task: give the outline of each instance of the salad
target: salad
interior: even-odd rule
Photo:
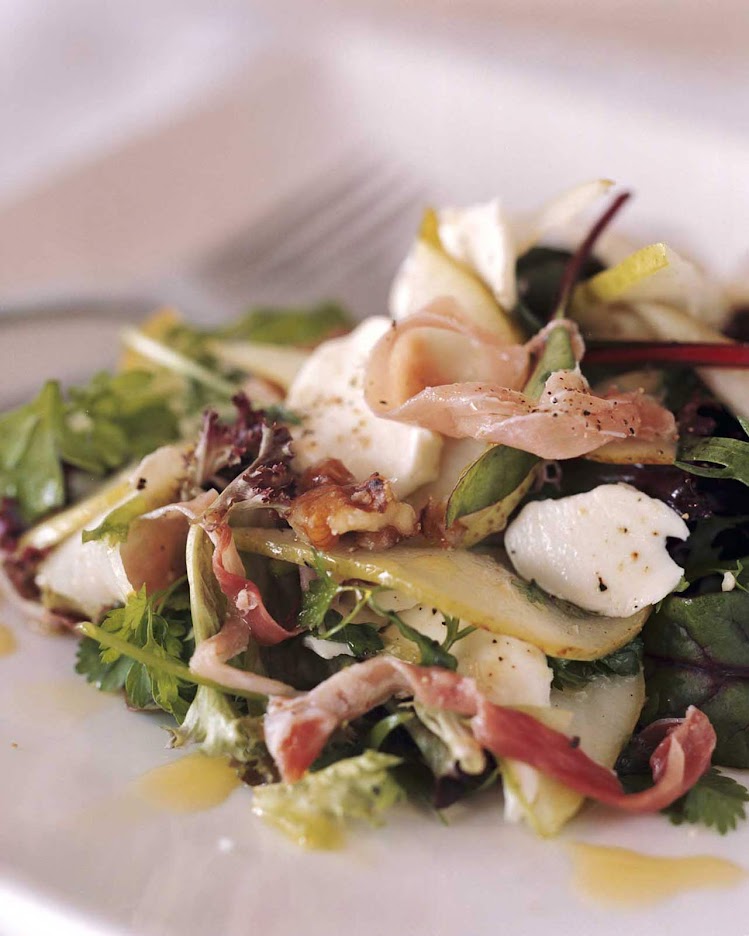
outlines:
[[[122,692],[130,709],[168,714],[171,744],[228,759],[253,791],[253,810],[303,845],[335,845],[347,819],[378,821],[387,808],[406,798],[440,811],[463,798],[497,796],[507,820],[524,822],[542,836],[555,835],[589,799],[630,813],[665,812],[673,822],[700,822],[724,833],[745,817],[746,789],[719,768],[749,768],[749,569],[749,351],[740,341],[743,323],[721,287],[660,242],[632,251],[605,230],[629,197],[598,180],[566,192],[524,222],[507,219],[499,201],[458,209],[429,210],[391,288],[389,313],[356,323],[333,302],[302,310],[255,309],[228,326],[198,330],[167,309],[124,334],[120,367],[73,388],[49,380],[34,400],[0,416],[0,539],[3,591],[37,627],[69,630],[80,638],[76,671],[101,691]]]

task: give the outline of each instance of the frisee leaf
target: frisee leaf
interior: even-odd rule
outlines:
[[[358,756],[347,758],[306,776],[295,784],[280,783],[259,787],[253,793],[253,811],[300,845],[310,848],[335,848],[341,843],[344,823],[348,820],[360,819],[379,825],[382,813],[404,797],[402,790],[389,771],[402,762],[399,757],[370,750]]]
[[[723,774],[716,767],[711,767],[687,793],[664,811],[675,825],[684,823],[701,824],[709,828],[713,828],[722,835],[737,828],[738,822],[746,819],[746,804],[749,800],[749,792],[742,784]]]

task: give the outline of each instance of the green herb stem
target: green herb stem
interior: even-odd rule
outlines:
[[[252,700],[266,701],[267,697],[261,694],[236,688],[229,688],[219,683],[196,674],[183,663],[162,658],[119,637],[106,631],[91,622],[85,621],[77,624],[75,629],[83,636],[91,638],[100,644],[134,660],[151,669],[158,670],[189,683],[205,686],[222,692],[228,695],[238,696]]]

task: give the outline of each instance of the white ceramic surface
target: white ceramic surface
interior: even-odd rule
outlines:
[[[695,891],[653,907],[623,911],[590,906],[572,891],[566,843],[577,840],[626,846],[657,854],[716,854],[749,864],[749,829],[721,838],[706,831],[672,827],[661,818],[627,818],[598,808],[587,809],[556,842],[539,841],[523,828],[504,825],[496,798],[451,812],[449,827],[406,807],[392,813],[384,830],[355,829],[342,853],[304,854],[252,816],[249,791],[237,790],[223,806],[201,814],[174,817],[133,800],[128,786],[147,769],[170,759],[157,719],[128,713],[118,699],[100,695],[73,673],[74,641],[35,634],[5,608],[0,621],[15,628],[19,651],[0,660],[0,933],[7,936],[51,933],[154,936],[331,934],[435,936],[510,934],[742,934],[748,932],[749,885],[726,892]],[[275,72],[264,72],[263,107],[253,124],[255,152],[263,154],[263,141],[279,141],[275,120],[302,93],[280,75],[315,74],[303,93],[313,98],[315,119],[300,122],[296,153],[308,149],[312,160],[334,139],[364,138],[425,180],[436,199],[456,202],[503,192],[512,208],[527,208],[566,184],[595,175],[613,176],[639,191],[629,227],[660,236],[674,233],[724,270],[734,269],[746,247],[746,219],[749,215],[747,141],[735,132],[698,132],[675,114],[667,121],[648,112],[645,104],[611,113],[593,89],[587,97],[474,58],[447,57],[395,43],[385,57],[367,42],[342,46],[322,60],[284,53]],[[105,363],[70,333],[39,330],[32,340],[46,354],[28,359],[26,378],[44,379],[53,360],[56,372],[71,377]],[[269,187],[291,186],[293,154],[283,150],[275,176],[273,158],[262,162]],[[116,254],[116,237],[98,245],[93,230],[87,257]],[[151,210],[128,189],[130,199],[110,205],[110,211]],[[15,219],[30,218],[21,233],[33,243],[32,205],[15,207]],[[63,188],[44,197],[74,215]],[[0,375],[9,360],[10,338],[0,341]],[[0,403],[15,398],[15,388],[2,379]],[[151,141],[152,170],[158,172],[158,142]],[[2,332],[20,341],[16,325],[6,324]],[[258,93],[250,75],[249,99]]]

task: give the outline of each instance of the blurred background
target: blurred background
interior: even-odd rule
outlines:
[[[145,300],[176,299],[203,316],[229,314],[241,299],[222,286],[265,239],[275,250],[304,216],[323,215],[325,223],[307,239],[319,247],[306,258],[301,247],[258,279],[258,298],[315,299],[313,293],[340,292],[366,313],[382,307],[387,275],[402,254],[424,199],[457,202],[500,194],[512,209],[529,209],[565,185],[605,174],[638,191],[627,223],[638,233],[670,237],[730,277],[739,274],[747,258],[749,119],[749,5],[742,0],[598,0],[270,0],[266,3],[235,0],[0,0],[0,307],[6,311],[68,297],[137,295]],[[341,259],[342,245],[354,240],[357,255]]]

